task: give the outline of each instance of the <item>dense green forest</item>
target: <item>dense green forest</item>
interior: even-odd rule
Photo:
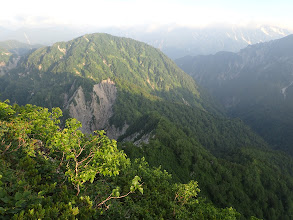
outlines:
[[[172,219],[237,219],[241,215],[232,208],[219,209],[198,196],[200,192],[197,181],[191,181],[186,184],[174,183],[170,174],[160,168],[151,168],[143,158],[137,159],[131,162],[123,151],[117,149],[116,141],[108,139],[102,131],[97,131],[96,135],[85,135],[78,130],[80,123],[74,119],[67,119],[65,129],[59,128],[59,118],[62,114],[60,109],[54,108],[51,113],[48,109],[29,105],[23,107],[11,106],[5,102],[0,102],[0,135],[1,139],[0,152],[0,219],[97,219],[101,218],[110,219],[122,219],[126,218],[137,219],[157,219],[161,218]]]
[[[292,219],[293,211],[293,158],[283,153],[271,150],[270,146],[239,119],[229,119],[221,111],[221,107],[189,76],[181,70],[168,58],[158,50],[147,45],[127,38],[120,38],[104,34],[92,34],[83,36],[68,42],[57,43],[50,47],[41,48],[22,58],[17,66],[0,79],[0,92],[2,101],[9,98],[14,103],[24,106],[28,103],[49,108],[50,110],[28,105],[24,107],[2,103],[3,113],[2,121],[3,161],[11,171],[13,177],[27,182],[33,179],[19,174],[22,165],[16,165],[25,158],[35,164],[34,170],[22,171],[36,173],[41,182],[33,182],[31,194],[36,195],[45,188],[48,190],[41,207],[29,202],[18,210],[16,215],[27,215],[33,208],[32,215],[37,211],[45,216],[51,214],[47,210],[51,204],[58,204],[54,208],[56,216],[76,214],[79,219],[85,216],[102,216],[108,218],[154,219],[158,218],[171,219],[248,219],[252,216],[265,219]],[[70,117],[69,104],[77,106],[77,92],[81,87],[85,98],[85,107],[100,106],[106,97],[97,97],[93,87],[101,85],[101,81],[110,78],[117,92],[108,124],[120,130],[126,125],[127,129],[117,140],[118,150],[115,142],[110,140],[103,134],[84,134],[78,129],[79,125],[75,120],[65,120]],[[84,162],[78,176],[73,166],[88,157]],[[27,149],[16,139],[18,135],[24,135]],[[21,186],[13,186],[12,193],[8,193],[12,197]],[[10,149],[10,142],[17,150],[7,153],[6,148]],[[18,123],[25,129],[14,131],[14,127]],[[79,150],[83,148],[80,160],[76,160]],[[96,151],[98,157],[87,164],[88,159],[93,158]],[[93,146],[105,146],[101,152]],[[65,196],[58,196],[59,191],[65,192]],[[54,107],[60,107],[63,111],[63,117],[62,113]],[[120,199],[110,198],[124,196]]]
[[[193,179],[198,180],[203,195],[219,207],[232,206],[242,213],[246,218],[251,215],[266,219],[290,219],[292,214],[292,196],[291,189],[293,185],[292,172],[293,159],[283,153],[270,150],[258,136],[252,135],[250,130],[247,130],[241,121],[237,122],[225,119],[219,119],[215,120],[213,116],[207,117],[199,117],[200,113],[188,108],[185,110],[190,111],[188,115],[194,115],[194,118],[186,117],[199,125],[195,126],[187,126],[184,118],[187,116],[181,112],[178,116],[174,110],[174,106],[167,111],[166,105],[163,112],[169,113],[171,121],[161,114],[154,112],[145,115],[141,118],[128,129],[129,135],[133,132],[143,129],[136,138],[141,139],[145,133],[150,133],[150,139],[148,143],[143,144],[138,147],[130,143],[123,144],[125,152],[132,158],[144,156],[150,164],[156,166],[161,165],[170,172],[175,180],[179,182],[186,182]],[[185,108],[181,106],[182,110]]]

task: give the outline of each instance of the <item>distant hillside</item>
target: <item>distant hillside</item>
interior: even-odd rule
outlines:
[[[32,45],[28,44],[13,40],[8,40],[6,41],[0,41],[0,47],[5,49],[9,51],[14,54],[19,55],[24,55],[31,51],[31,50],[42,47],[42,45]]]
[[[40,45],[31,45],[23,43],[13,40],[7,40],[9,41],[4,41],[0,42],[0,75],[3,75],[16,66],[21,56],[23,56],[29,53],[34,49],[41,47]]]
[[[277,149],[281,149],[293,154],[293,139],[291,134],[293,131],[293,119],[292,115],[293,109],[293,92],[292,87],[293,83],[293,34],[284,38],[266,43],[262,43],[250,46],[242,50],[238,53],[233,53],[223,52],[208,56],[185,57],[176,61],[178,66],[195,78],[197,82],[210,91],[223,104],[230,115],[234,117],[240,117]]]

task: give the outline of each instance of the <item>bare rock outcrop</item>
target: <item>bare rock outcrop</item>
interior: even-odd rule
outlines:
[[[93,133],[93,131],[102,129],[106,130],[108,137],[116,139],[121,135],[125,133],[128,127],[127,123],[121,130],[112,125],[109,124],[109,120],[113,114],[113,106],[115,102],[117,95],[117,89],[114,82],[109,79],[101,81],[103,82],[93,85],[93,90],[90,94],[85,94],[84,89],[80,86],[75,92],[72,97],[68,99],[65,108],[69,110],[70,116],[75,118],[81,122],[82,126],[81,131],[87,133]]]
[[[10,61],[6,63],[4,62],[0,62],[0,76],[1,76],[5,75],[8,71],[16,67],[18,63],[18,62],[20,59],[20,57],[16,57],[10,60]]]

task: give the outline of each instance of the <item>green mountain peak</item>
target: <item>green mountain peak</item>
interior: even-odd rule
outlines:
[[[146,44],[127,38],[123,38],[112,36],[108,34],[88,34],[67,42],[62,42],[56,43],[51,47],[40,48],[27,58],[26,67],[41,73],[49,72],[57,74],[66,72],[78,76],[94,80],[96,83],[109,78],[114,81],[125,81],[153,94],[160,92],[168,91],[180,88],[188,89],[193,94],[199,96],[198,88],[192,78],[187,75],[177,67],[175,63],[158,50]]]

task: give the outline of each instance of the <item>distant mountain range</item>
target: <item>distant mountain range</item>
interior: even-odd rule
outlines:
[[[286,36],[291,33],[289,31],[281,28],[271,26],[251,27],[239,27],[235,26],[231,27],[222,27],[190,28],[178,27],[164,27],[152,30],[153,29],[146,29],[145,31],[127,30],[112,30],[110,33],[121,36],[127,36],[147,43],[157,48],[158,48],[168,56],[173,59],[179,58],[188,55],[204,55],[213,54],[222,51],[238,52],[241,49],[249,45],[268,41]]]
[[[281,149],[293,154],[293,119],[292,115],[293,109],[293,34],[281,39],[249,46],[237,53],[225,52],[220,52],[214,55],[204,56],[186,57],[176,60],[176,63],[187,73],[194,77],[198,83],[207,89],[223,104],[230,116],[241,118],[277,149]]]
[[[35,28],[30,29],[24,28],[12,31],[11,30],[3,29],[0,33],[0,40],[14,39],[23,42],[30,44],[36,44],[51,45],[56,42],[61,41],[67,41],[84,34],[98,32],[103,32],[122,37],[129,37],[146,43],[160,49],[163,52],[172,59],[183,57],[187,55],[204,55],[213,54],[222,51],[238,52],[241,49],[249,45],[272,40],[287,36],[291,32],[289,31],[278,27],[270,26],[251,27],[229,26],[225,26],[198,28],[192,28],[173,26],[154,27],[152,26],[141,26],[143,27],[123,28],[98,28],[77,29],[60,27],[44,28]]]

